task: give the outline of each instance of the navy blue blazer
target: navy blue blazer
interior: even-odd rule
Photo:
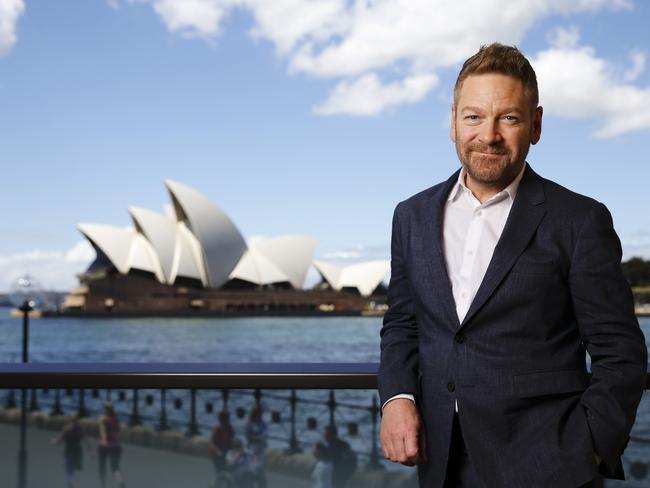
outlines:
[[[418,466],[421,487],[442,487],[446,471],[455,400],[458,404],[460,423],[471,460],[486,487],[574,488],[596,477],[595,451],[603,460],[599,471],[608,477],[623,478],[620,457],[626,445],[646,380],[647,349],[634,312],[631,290],[621,270],[621,247],[606,206],[541,177],[527,165],[505,226],[483,280],[463,322],[459,323],[442,250],[442,219],[445,201],[459,174],[400,203],[393,214],[391,276],[388,294],[388,308],[381,332],[381,355],[378,383],[382,403],[397,393],[413,393],[425,425],[428,463]],[[591,378],[586,371],[586,350],[591,358]]]

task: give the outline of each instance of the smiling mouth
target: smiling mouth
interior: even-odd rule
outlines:
[[[474,151],[474,152],[483,156],[492,157],[502,156],[506,154],[507,153],[493,153],[478,151]]]

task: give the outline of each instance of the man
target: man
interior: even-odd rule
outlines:
[[[605,206],[538,176],[526,162],[529,147],[540,140],[542,117],[535,73],[526,58],[515,48],[492,43],[466,61],[456,82],[450,131],[462,168],[447,180],[400,203],[395,210],[392,234],[392,272],[388,296],[389,306],[381,333],[381,359],[378,379],[383,408],[381,440],[385,457],[409,465],[418,464],[420,487],[565,487],[596,486],[599,474],[622,479],[620,457],[626,445],[645,382],[647,358],[645,342],[634,313],[631,292],[620,268],[621,248]],[[591,379],[587,374],[585,349],[591,357]]]

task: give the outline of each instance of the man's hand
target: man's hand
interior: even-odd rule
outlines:
[[[426,462],[425,441],[422,422],[414,403],[408,399],[398,398],[389,402],[384,406],[381,424],[381,444],[385,458],[409,466]]]

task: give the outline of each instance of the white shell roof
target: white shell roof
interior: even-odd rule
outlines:
[[[338,291],[341,289],[340,284],[340,280],[343,269],[342,267],[334,265],[333,264],[321,261],[313,261],[314,266],[321,275],[325,281],[329,284],[331,288]]]
[[[169,283],[173,284],[178,276],[201,280],[204,286],[207,286],[207,279],[205,271],[203,268],[203,260],[201,254],[200,245],[194,236],[184,223],[180,222],[177,225],[176,240]]]
[[[287,276],[288,280],[294,288],[299,289],[303,287],[304,281],[313,258],[313,254],[317,244],[317,240],[312,237],[303,235],[285,235],[256,241],[250,246],[268,258],[274,264]]]
[[[333,289],[338,291],[345,287],[356,287],[363,296],[367,296],[371,294],[382,281],[390,270],[390,262],[386,260],[378,260],[359,263],[345,267],[341,267],[328,263],[320,261],[314,261],[314,265],[321,275],[329,284]]]
[[[166,184],[173,203],[174,215],[166,215],[138,207],[128,207],[135,229],[98,224],[79,224],[78,228],[91,243],[110,260],[120,273],[127,274],[132,268],[152,272],[161,283],[173,284],[179,277],[198,279],[203,285],[216,288],[235,278],[261,285],[288,282],[295,288],[302,288],[317,242],[313,237],[302,235],[287,235],[257,240],[247,247],[239,231],[228,217],[202,194],[182,184],[167,179]],[[338,274],[335,279],[328,277],[332,281],[340,281]],[[329,265],[323,263],[323,270]]]
[[[260,285],[264,285],[289,281],[287,275],[280,270],[276,265],[255,248],[249,248],[230,275],[230,279],[239,279]]]
[[[171,275],[173,261],[176,242],[176,221],[166,215],[155,212],[148,209],[137,207],[129,207],[129,212],[134,222],[137,231],[142,233],[146,238],[154,249],[162,271],[163,277],[162,282],[169,282]]]
[[[178,221],[184,221],[189,229],[196,237],[202,248],[202,254],[206,264],[207,285],[217,288],[224,284],[244,253],[247,247],[242,235],[227,215],[202,194],[186,185],[170,180],[166,180],[166,184],[173,202]]]
[[[81,233],[105,254],[121,274],[126,274],[130,268],[129,258],[132,241],[135,233],[132,229],[100,224],[81,223],[77,225]]]
[[[128,259],[129,269],[137,269],[154,273],[159,282],[164,283],[166,282],[156,251],[145,237],[141,234],[135,231],[134,233]]]

